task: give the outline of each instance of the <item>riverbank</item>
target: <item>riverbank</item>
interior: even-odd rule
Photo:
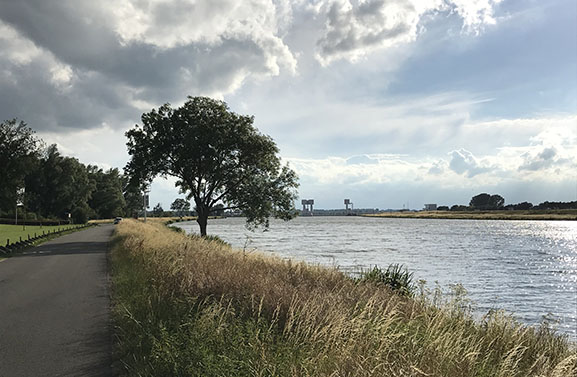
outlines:
[[[223,243],[190,237],[157,224],[145,224],[128,220],[118,226],[112,253],[113,297],[118,356],[128,375],[292,375],[315,376],[338,375],[365,376],[491,376],[495,375],[526,376],[564,376],[577,372],[577,355],[574,345],[545,327],[538,329],[521,325],[502,313],[489,313],[480,324],[473,320],[463,297],[458,295],[451,302],[444,301],[437,295],[430,296],[418,294],[413,298],[403,297],[380,285],[357,282],[338,270],[287,261],[259,254],[235,251]]]
[[[399,218],[414,218],[437,219],[460,219],[483,220],[577,220],[577,210],[529,210],[525,211],[424,211],[416,212],[404,211],[362,215],[368,217]]]

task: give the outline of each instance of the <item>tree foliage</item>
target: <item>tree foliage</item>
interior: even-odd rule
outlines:
[[[152,211],[155,217],[162,217],[164,214],[164,210],[162,207],[161,203],[157,203],[157,204],[153,209]]]
[[[181,107],[173,109],[168,103],[141,116],[142,125],[137,125],[126,133],[128,150],[131,159],[124,170],[138,184],[145,184],[157,176],[175,176],[178,180],[176,185],[194,201],[201,233],[205,236],[208,216],[214,211],[216,205],[222,202],[226,209],[239,209],[243,211],[249,225],[268,225],[268,218],[272,216],[288,220],[296,215],[294,207],[297,184],[296,174],[286,166],[281,166],[277,145],[270,137],[262,134],[253,126],[254,117],[241,115],[230,111],[226,103],[205,97],[188,97],[188,101]]]
[[[13,208],[16,202],[16,193],[18,189],[24,187],[24,181],[28,171],[33,167],[39,154],[42,141],[34,136],[34,131],[23,122],[16,119],[12,119],[0,123],[0,208]]]
[[[45,217],[53,216],[64,218],[78,207],[83,208],[88,211],[85,207],[92,193],[95,189],[95,182],[90,179],[88,169],[75,158],[62,156],[55,145],[50,145],[39,163],[39,169],[27,182],[27,192],[30,197],[29,208]]]
[[[558,210],[577,209],[577,201],[569,202],[552,202],[546,201],[539,204],[539,205],[535,207],[536,209],[545,210]]]
[[[526,202],[523,202],[515,204],[510,204],[506,206],[505,205],[505,209],[516,210],[529,210],[533,208],[534,207],[533,204],[525,201]]]
[[[99,218],[112,218],[124,215],[125,211],[126,203],[123,193],[123,187],[121,175],[116,167],[105,172],[100,169],[95,168],[92,177],[95,182],[95,189],[88,202],[89,206],[94,210]]]
[[[171,205],[170,209],[175,212],[176,212],[178,216],[183,216],[184,212],[186,212],[190,210],[190,204],[191,203],[186,200],[181,198],[176,198]]]
[[[144,211],[144,197],[142,192],[138,185],[131,183],[127,176],[123,175],[121,179],[123,187],[123,195],[125,202],[125,215],[128,216],[137,218],[139,214]]]
[[[34,131],[23,122],[11,120],[0,123],[0,216],[14,216],[18,190],[25,188],[25,192],[17,199],[24,202],[24,207],[19,209],[19,217],[26,213],[27,219],[57,219],[68,220],[70,213],[75,223],[83,223],[89,218],[108,218],[125,214],[125,200],[123,194],[123,185],[127,180],[119,173],[118,169],[111,169],[105,172],[96,166],[82,164],[75,158],[62,156],[55,144],[44,148],[42,141],[34,136]]]
[[[494,210],[503,209],[505,201],[503,197],[499,195],[492,195],[485,193],[480,194],[475,196],[471,199],[469,206],[473,209],[478,210]]]

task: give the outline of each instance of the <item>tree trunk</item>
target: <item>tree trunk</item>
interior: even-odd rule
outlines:
[[[204,211],[200,210],[202,211],[196,211],[198,212],[197,223],[199,224],[201,236],[206,237],[207,233],[208,211]]]

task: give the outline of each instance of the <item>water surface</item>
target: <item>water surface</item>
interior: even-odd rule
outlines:
[[[512,313],[520,320],[529,324],[539,324],[546,315],[555,319],[559,330],[577,341],[577,222],[565,221],[528,221],[397,219],[354,217],[299,217],[289,222],[272,221],[268,232],[246,230],[243,218],[209,220],[208,233],[217,235],[237,248],[270,252],[280,256],[323,265],[337,266],[343,271],[354,273],[375,265],[385,267],[392,263],[404,264],[413,272],[416,280],[425,279],[431,287],[436,280],[443,287],[459,282],[467,289],[480,314],[492,309],[504,309]],[[198,232],[197,223],[192,222],[178,224],[188,232]]]

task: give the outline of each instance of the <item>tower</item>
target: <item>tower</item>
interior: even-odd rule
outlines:
[[[313,212],[314,199],[304,199],[300,201],[303,206],[302,214],[305,215],[312,216]]]

